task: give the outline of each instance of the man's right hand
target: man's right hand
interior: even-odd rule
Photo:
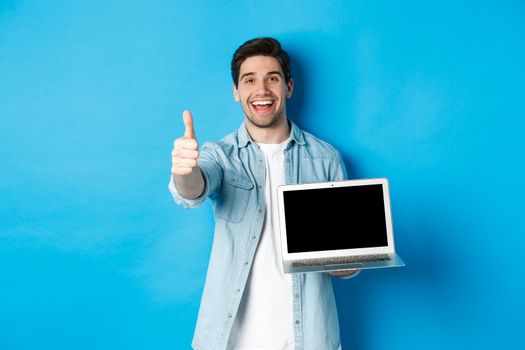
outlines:
[[[174,146],[172,152],[172,174],[175,176],[183,176],[191,174],[197,167],[197,160],[199,156],[198,145],[193,125],[193,119],[191,113],[186,110],[183,113],[183,120],[185,127],[184,136],[176,139],[174,142]]]

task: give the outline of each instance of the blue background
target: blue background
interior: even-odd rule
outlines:
[[[167,190],[172,142],[183,133],[182,109],[192,110],[199,142],[219,139],[241,125],[241,107],[233,101],[229,64],[233,51],[246,39],[268,35],[277,37],[293,57],[296,90],[289,104],[289,115],[302,127],[340,148],[352,177],[384,177],[390,178],[397,248],[407,268],[364,272],[355,280],[335,282],[344,349],[524,349],[525,290],[523,260],[524,232],[524,158],[525,4],[520,1],[435,2],[401,1],[266,1],[261,3],[224,1],[0,1],[0,349],[189,349],[211,248],[213,220],[209,203],[192,211],[175,206]]]

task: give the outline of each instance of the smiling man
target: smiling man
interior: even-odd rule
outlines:
[[[330,275],[325,273],[298,274],[292,275],[284,274],[280,250],[277,205],[277,187],[282,184],[344,180],[347,174],[339,152],[327,143],[300,129],[287,117],[286,100],[292,96],[294,85],[290,70],[290,59],[277,40],[270,38],[258,38],[246,42],[235,51],[231,64],[234,99],[242,105],[244,120],[239,129],[218,142],[206,142],[199,153],[191,112],[184,111],[185,134],[175,140],[172,155],[172,176],[169,187],[176,202],[186,207],[198,207],[208,196],[212,201],[215,220],[215,235],[192,348],[198,350],[224,350],[334,350],[341,349],[337,313]],[[356,271],[331,274],[344,277],[354,276]]]
[[[278,130],[289,131],[286,118],[285,99],[291,97],[293,89],[293,79],[286,79],[277,59],[271,56],[253,56],[245,59],[241,64],[238,81],[233,85],[235,100],[241,103],[249,130],[254,130],[270,128]],[[268,136],[273,134],[269,131]]]

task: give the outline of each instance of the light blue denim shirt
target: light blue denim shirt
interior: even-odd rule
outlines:
[[[239,129],[218,142],[207,142],[202,147],[198,163],[205,180],[205,189],[201,197],[194,200],[185,199],[178,194],[171,178],[169,187],[175,201],[187,208],[199,206],[208,196],[212,201],[215,221],[215,232],[208,270],[192,346],[198,350],[226,350],[228,340],[247,280],[262,230],[265,213],[265,200],[264,191],[266,171],[263,153],[250,137],[243,123]],[[340,350],[339,325],[331,278],[327,273],[293,274],[293,310],[295,350]],[[345,167],[339,152],[327,143],[300,129],[290,120],[291,128],[290,140],[284,151],[285,180],[287,184],[342,180],[347,178]]]

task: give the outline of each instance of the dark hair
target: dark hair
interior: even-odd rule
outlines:
[[[236,50],[231,61],[231,72],[233,81],[236,87],[238,86],[239,73],[241,64],[248,58],[254,56],[268,56],[276,58],[279,62],[284,75],[285,82],[288,83],[291,78],[291,61],[288,53],[281,48],[281,44],[274,38],[265,37],[263,38],[257,38],[247,41]]]

